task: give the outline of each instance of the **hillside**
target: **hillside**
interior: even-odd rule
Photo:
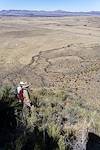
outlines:
[[[4,115],[5,119],[0,118],[2,123],[1,126],[4,130],[1,134],[5,135],[5,128],[7,128],[6,135],[8,135],[6,140],[4,136],[4,141],[8,142],[8,147],[16,145],[16,150],[22,150],[21,147],[24,149],[31,145],[32,148],[36,146],[36,150],[39,149],[37,146],[46,146],[51,145],[56,146],[49,149],[58,148],[59,146],[59,150],[65,150],[65,146],[70,149],[75,145],[74,150],[78,150],[77,143],[82,146],[86,144],[88,136],[90,135],[90,139],[94,137],[99,141],[100,131],[100,83],[100,16],[79,16],[57,17],[23,17],[5,16],[0,16],[0,87],[9,86],[13,89],[20,81],[27,81],[30,85],[30,90],[33,107],[29,116],[25,119],[24,121],[19,112],[18,115],[19,119],[17,123],[15,111],[20,107],[15,101],[14,97],[10,95],[7,89],[3,91],[0,88],[0,106],[1,116]],[[44,144],[45,134],[48,140]],[[29,144],[32,139],[33,141],[33,145]],[[14,118],[9,120],[9,115]],[[12,129],[14,124],[14,131]],[[25,148],[24,142],[27,146]],[[13,144],[9,142],[12,142],[13,138]],[[92,141],[90,140],[90,146]],[[9,126],[6,125],[7,122]],[[19,147],[17,147],[17,143]]]
[[[28,82],[35,88],[39,88],[44,87],[51,88],[64,87],[72,91],[88,101],[92,104],[96,101],[99,105],[100,91],[100,43],[100,17],[76,17],[54,18],[26,18],[2,17],[0,20],[0,64],[0,84],[2,85],[7,84],[12,85],[12,84],[16,85],[20,80],[24,80]]]

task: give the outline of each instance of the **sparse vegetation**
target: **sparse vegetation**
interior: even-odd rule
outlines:
[[[86,145],[88,138],[88,133],[92,132],[100,136],[100,60],[100,17],[81,16],[73,17],[52,18],[47,17],[43,18],[25,17],[1,17],[0,20],[0,66],[0,86],[9,85],[16,85],[21,80],[29,82],[30,87],[33,91],[31,89],[31,99],[33,105],[30,113],[27,107],[23,108],[21,104],[17,102],[15,96],[11,87],[4,87],[0,89],[0,149],[7,150],[79,150],[86,149]]]
[[[58,90],[43,89],[38,91],[34,91],[32,95],[31,96],[32,102],[33,104],[31,110],[31,114],[25,114],[26,116],[23,121],[22,115],[21,115],[23,111],[21,104],[17,102],[17,101],[11,91],[11,88],[7,87],[0,90],[0,125],[0,131],[2,131],[0,135],[0,148],[2,148],[5,150],[9,150],[7,149],[13,150],[13,148],[16,150],[24,150],[28,149],[33,150],[45,150],[43,149],[52,150],[56,150],[54,149],[61,150],[76,150],[78,144],[78,147],[82,147],[79,149],[86,148],[86,144],[88,139],[88,132],[93,131],[98,134],[100,130],[100,125],[99,121],[100,119],[99,115],[97,111],[90,110],[92,109],[87,109],[87,105],[83,107],[83,106],[80,99],[76,99],[72,98],[70,93],[62,91]],[[70,106],[68,100],[70,96],[71,100]]]

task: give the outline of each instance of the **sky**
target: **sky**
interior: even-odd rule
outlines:
[[[23,10],[58,10],[75,11],[100,11],[100,0],[0,0],[0,10],[8,10],[10,9],[21,10],[25,9]]]

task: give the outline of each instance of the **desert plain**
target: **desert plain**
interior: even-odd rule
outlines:
[[[19,81],[26,81],[30,84],[33,89],[44,88],[52,88],[63,89],[70,92],[72,96],[82,99],[82,101],[88,101],[88,104],[93,106],[93,108],[95,103],[96,110],[100,105],[100,17],[93,16],[78,16],[72,17],[73,16],[69,17],[0,17],[0,85],[15,85],[19,83]]]

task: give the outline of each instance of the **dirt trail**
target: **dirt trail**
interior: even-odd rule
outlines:
[[[52,82],[56,85],[57,82],[61,84],[63,83],[61,82],[65,82],[66,78],[69,76],[73,78],[73,76],[77,76],[77,80],[76,78],[75,83],[81,75],[84,74],[84,77],[91,72],[94,72],[99,70],[100,68],[99,58],[97,58],[91,54],[86,57],[86,56],[82,54],[87,50],[85,49],[84,51],[84,46],[83,48],[83,52],[81,53],[77,45],[75,48],[75,45],[68,45],[66,46],[61,47],[54,49],[52,49],[44,51],[40,51],[38,55],[33,56],[31,62],[20,69],[14,72],[8,74],[3,77],[2,76],[2,81],[6,79],[7,79],[14,82],[14,80],[15,78],[20,80],[22,78],[28,79],[34,86],[34,77],[36,80],[36,77],[39,83],[40,81],[40,86],[49,86],[49,84],[52,85]],[[91,52],[93,51],[90,48]],[[54,76],[54,80],[53,82],[53,78]],[[70,80],[72,79],[68,79],[66,80]],[[74,51],[73,49],[74,46]],[[75,50],[76,48],[76,52]],[[48,81],[48,85],[47,83]]]

